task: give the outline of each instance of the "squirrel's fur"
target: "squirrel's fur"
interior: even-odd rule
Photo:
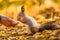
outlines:
[[[38,26],[36,21],[33,17],[29,16],[23,12],[26,10],[24,10],[24,6],[22,6],[21,9],[21,11],[18,15],[18,20],[22,22],[23,23],[28,25],[28,29],[32,30],[31,31],[31,32],[35,32],[38,31],[37,25]]]

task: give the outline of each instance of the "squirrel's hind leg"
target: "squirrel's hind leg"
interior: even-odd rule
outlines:
[[[28,25],[26,26],[27,34],[28,35],[33,34],[30,27]]]

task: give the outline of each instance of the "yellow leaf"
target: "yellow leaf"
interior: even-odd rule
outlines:
[[[13,34],[18,33],[14,31],[14,32],[11,33]]]
[[[3,34],[1,35],[5,37],[6,35],[7,34]]]
[[[23,40],[24,38],[24,36],[19,36],[19,40]]]
[[[0,31],[0,36],[6,36],[6,34],[4,34],[1,32]]]

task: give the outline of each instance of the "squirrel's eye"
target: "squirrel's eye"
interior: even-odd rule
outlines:
[[[19,14],[18,16],[20,16]]]
[[[21,14],[17,15],[20,16],[20,15]]]

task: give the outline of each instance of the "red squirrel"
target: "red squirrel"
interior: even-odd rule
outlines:
[[[48,30],[51,29],[51,30],[54,29],[52,30],[60,28],[58,24],[57,24],[53,21],[51,21],[44,23],[39,26],[39,29],[38,27],[37,23],[38,24],[37,22],[33,17],[29,16],[23,12],[25,11],[24,6],[21,7],[21,12],[18,14],[17,19],[18,20],[23,23],[28,25],[27,30],[28,28],[28,32],[29,30],[31,34],[31,32],[34,33],[40,31],[40,32],[46,29]]]
[[[29,16],[23,12],[25,11],[24,6],[21,7],[21,12],[18,14],[17,19],[18,20],[22,22],[23,23],[28,25],[27,29],[29,29],[27,30],[31,32],[29,33],[33,32],[37,32],[38,30],[37,25],[38,27],[37,22],[33,17]]]
[[[0,24],[2,24],[9,27],[10,26],[16,26],[19,22],[16,21],[6,16],[0,15]]]

